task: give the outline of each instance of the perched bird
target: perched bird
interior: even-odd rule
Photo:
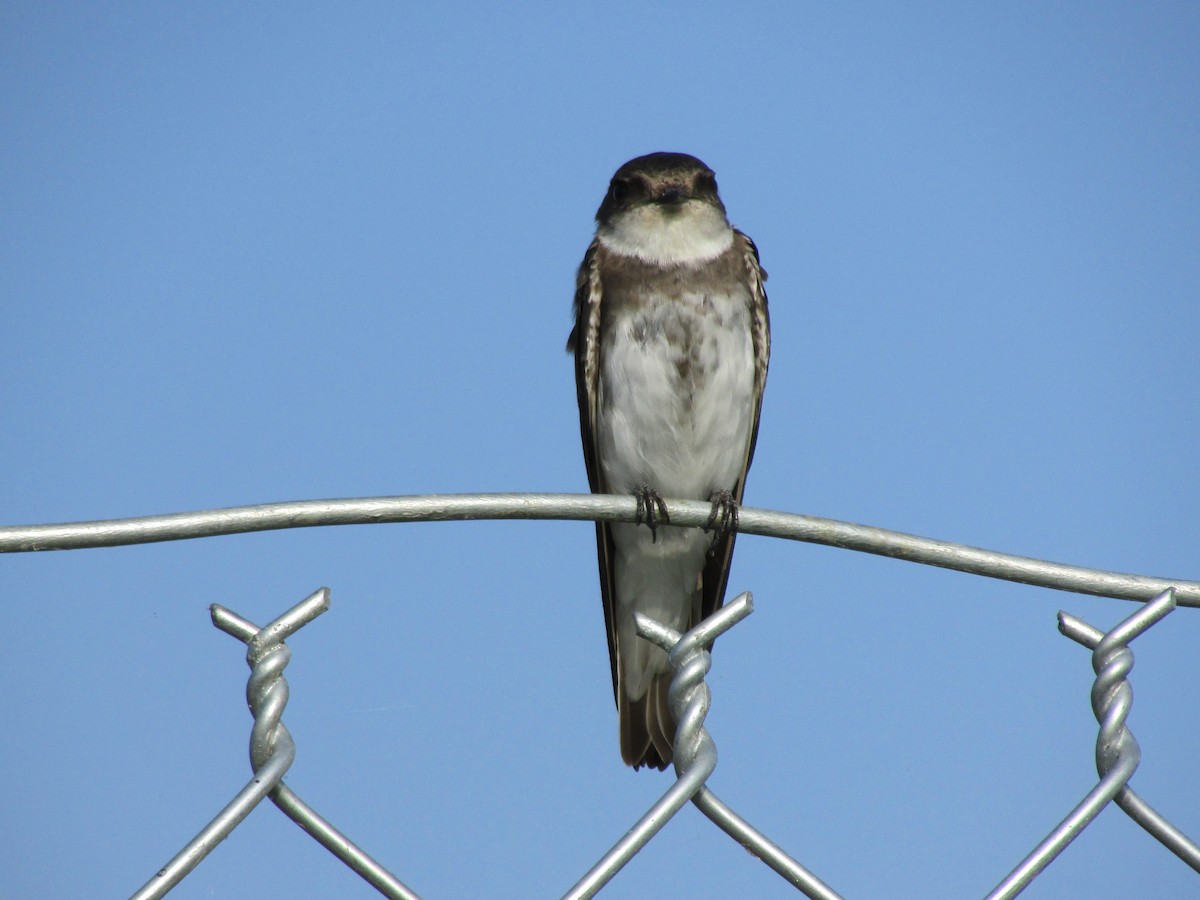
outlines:
[[[729,224],[712,169],[690,154],[657,152],[631,160],[617,170],[596,215],[597,230],[578,273],[574,325],[566,347],[574,352],[583,449],[590,487],[595,493],[631,493],[637,496],[640,524],[596,524],[599,570],[619,724],[621,754],[626,765],[663,769],[671,762],[676,723],[666,699],[671,675],[665,652],[636,634],[633,614],[639,611],[679,631],[687,630],[722,606],[734,544],[738,509],[753,454],[769,358],[769,325],[764,273],[753,241]],[[708,525],[716,534],[671,525],[663,497],[706,500],[714,504]]]

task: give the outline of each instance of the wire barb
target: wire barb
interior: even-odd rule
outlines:
[[[420,900],[417,896],[299,798],[281,779],[295,759],[295,744],[281,717],[290,693],[283,671],[291,660],[291,650],[282,641],[329,609],[329,589],[321,588],[263,628],[216,603],[209,608],[214,626],[247,644],[246,660],[251,669],[246,692],[247,702],[254,721],[250,742],[250,758],[255,777],[193,840],[133,896],[131,900],[155,900],[162,897],[199,864],[266,797],[309,834],[390,900]]]
[[[1128,654],[1128,672],[1132,667],[1132,653],[1112,639],[1113,632],[1105,635],[1086,623],[1064,612],[1059,613],[1059,629],[1066,636],[1093,651],[1093,667],[1097,674],[1092,693],[1093,711],[1102,727],[1097,742],[1097,767],[1102,777],[1106,771],[1102,766],[1111,766],[1111,755],[1106,745],[1106,736],[1113,732],[1112,726],[1104,726],[1113,704],[1107,701],[1118,697],[1119,685],[1114,681],[1104,690],[1099,689],[1103,677],[1107,684],[1116,670],[1115,665],[1123,665],[1124,654]],[[1200,873],[1200,847],[1156,811],[1126,784],[1114,799],[1116,803],[1127,815],[1194,870]],[[1139,633],[1171,612],[1175,607],[1174,591],[1168,590],[1156,598],[1133,617],[1145,617]],[[1120,727],[1125,734],[1116,733],[1117,751],[1130,752],[1121,742],[1128,740],[1140,756],[1140,748],[1121,718]],[[1122,701],[1131,703],[1132,695],[1126,683],[1128,698],[1121,697]],[[1135,635],[1129,634],[1124,640],[1129,641]]]
[[[248,644],[246,658],[251,671],[246,690],[247,702],[254,721],[250,743],[251,764],[256,774],[282,748],[294,756],[295,750],[290,733],[282,721],[282,714],[291,693],[282,672],[291,660],[291,651],[283,640],[327,610],[329,606],[329,589],[321,588],[280,617],[260,629],[218,604],[209,607],[214,625]]]
[[[717,763],[716,747],[703,724],[712,699],[704,678],[712,664],[708,648],[715,639],[753,612],[753,596],[747,591],[684,634],[637,612],[634,619],[638,634],[666,650],[673,675],[667,695],[677,722],[674,749],[675,784],[565,896],[563,900],[580,900],[594,896],[642,849],[689,800],[742,846],[814,900],[841,900],[840,896],[724,804],[705,786]]]
[[[1127,784],[1141,761],[1140,747],[1125,723],[1132,705],[1132,691],[1127,678],[1133,666],[1133,655],[1127,644],[1176,608],[1175,590],[1167,589],[1105,634],[1061,610],[1058,617],[1060,633],[1092,649],[1092,664],[1096,675],[1091,692],[1091,706],[1100,726],[1095,749],[1096,768],[1101,780],[1063,821],[987,896],[986,900],[1009,900],[1023,891],[1099,814],[1113,800],[1141,825],[1190,865],[1200,871],[1200,849],[1135,795]]]

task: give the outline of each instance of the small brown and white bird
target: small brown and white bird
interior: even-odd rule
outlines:
[[[633,615],[639,611],[682,633],[722,606],[735,539],[736,515],[754,450],[768,365],[770,336],[764,273],[753,241],[728,223],[713,171],[693,155],[658,152],[631,160],[617,170],[596,216],[597,230],[579,271],[575,301],[576,322],[566,348],[574,354],[584,456],[592,492],[635,494],[648,529],[635,524],[596,523],[599,571],[618,714],[622,758],[628,766],[665,768],[672,760],[676,722],[666,700],[670,675],[665,652],[636,634]],[[698,529],[671,526],[663,497],[712,501],[715,538]]]

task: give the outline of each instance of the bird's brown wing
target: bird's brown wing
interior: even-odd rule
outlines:
[[[599,243],[594,240],[588,249],[578,272],[574,304],[576,322],[567,342],[567,351],[574,352],[581,435],[589,485],[592,493],[608,493],[599,465],[596,438],[597,407],[599,400],[599,384],[602,286],[598,266]],[[611,529],[607,523],[596,522],[598,565],[614,692],[617,698],[619,662],[615,628],[615,605],[613,559],[614,553]]]
[[[735,229],[735,238],[742,252],[750,296],[750,310],[751,332],[755,365],[753,422],[741,474],[731,491],[739,506],[742,500],[747,472],[751,464],[756,444],[761,407],[770,355],[770,333],[767,297],[764,286],[767,276],[761,266],[756,246],[748,236]],[[730,531],[711,550],[703,572],[700,619],[706,618],[722,606],[727,584],[736,535],[734,531]]]

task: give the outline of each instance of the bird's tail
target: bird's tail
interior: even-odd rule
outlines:
[[[670,709],[667,694],[672,675],[669,671],[653,676],[644,696],[635,700],[629,698],[619,690],[618,710],[621,753],[625,763],[637,769],[644,765],[663,770],[671,763],[676,722]]]

